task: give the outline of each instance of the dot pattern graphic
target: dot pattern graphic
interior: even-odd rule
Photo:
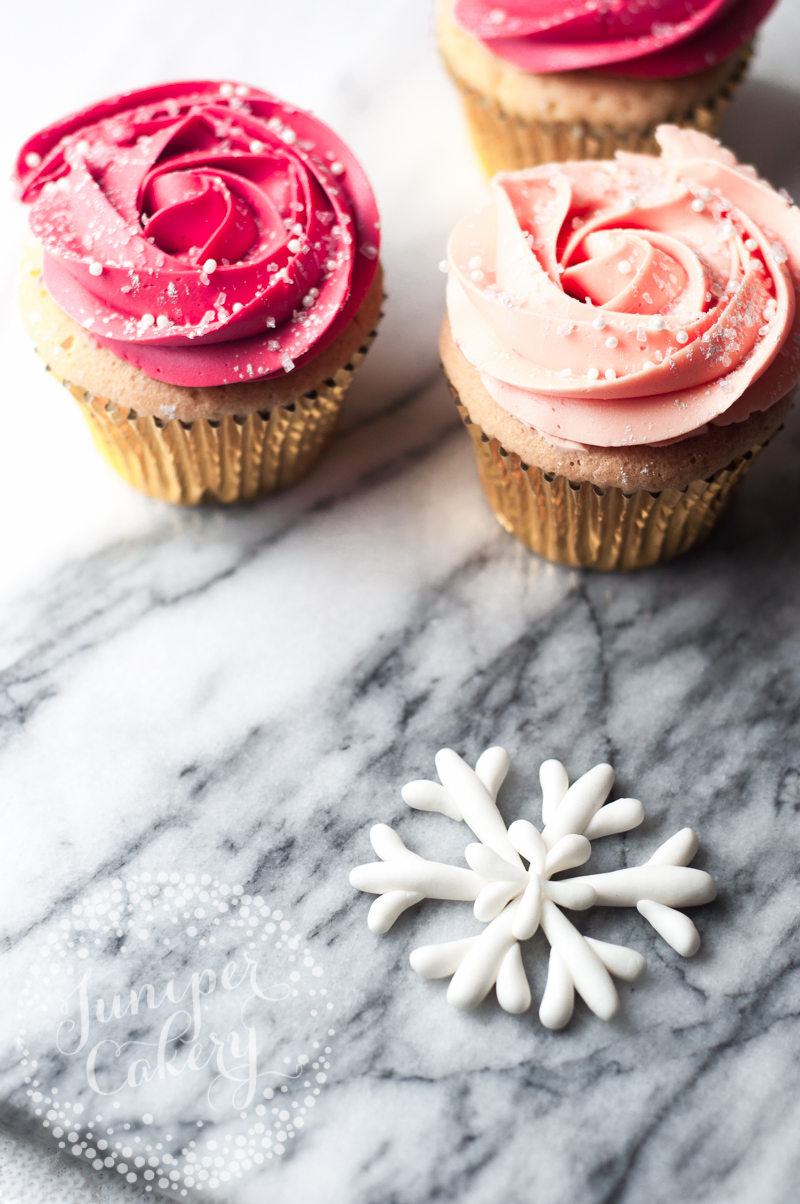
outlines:
[[[301,1135],[329,1078],[335,1033],[324,973],[308,942],[281,910],[239,884],[228,885],[207,874],[147,871],[117,879],[72,904],[70,915],[60,920],[44,937],[22,987],[16,1046],[27,1107],[61,1150],[88,1161],[98,1171],[115,1172],[129,1183],[179,1197],[216,1194],[254,1169],[281,1157]],[[206,990],[194,1031],[183,1043],[178,1028],[169,1052],[184,1059],[192,1037],[207,1041],[198,1065],[189,1068],[202,1079],[202,1093],[192,1081],[190,1099],[202,1101],[196,1119],[188,1119],[169,1082],[160,1084],[154,1057],[165,1009],[183,1014],[185,1029],[192,1011],[187,983],[201,971]],[[92,1044],[105,1040],[116,1051],[108,1066],[119,1063],[119,1051],[131,1050],[130,1059],[149,1058],[150,1078],[131,1071],[120,1087],[103,1094],[91,1089],[92,1077],[68,1075]],[[259,1045],[257,1088],[246,1103],[217,1072],[214,1043],[226,1024],[239,1027],[229,1044],[234,1055],[242,1055],[242,1031]],[[79,1047],[81,999],[89,1001],[82,1018],[89,1036],[85,1048]],[[52,1020],[50,1048],[39,1048],[48,1020]],[[249,971],[264,993],[253,1000]],[[225,979],[231,963],[247,969]],[[142,1020],[155,1034],[141,1040]],[[72,1041],[73,1051],[63,1049],[60,1034]],[[165,1004],[169,979],[178,984]],[[135,1040],[128,1033],[132,1023],[138,1027]]]

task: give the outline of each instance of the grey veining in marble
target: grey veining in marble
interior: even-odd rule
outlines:
[[[13,240],[9,235],[3,352],[15,389],[3,408],[8,431],[23,432],[20,398],[48,414],[58,444],[32,463],[2,450],[7,573],[0,588],[0,773],[5,823],[0,849],[0,1117],[13,1133],[0,1148],[0,1199],[146,1199],[145,1186],[174,1199],[230,1198],[238,1204],[498,1204],[794,1204],[800,1167],[800,890],[800,422],[797,416],[754,468],[726,521],[705,548],[670,567],[631,576],[591,575],[554,567],[526,554],[489,515],[435,355],[443,283],[435,268],[449,223],[482,189],[432,44],[428,3],[340,4],[309,3],[309,80],[298,80],[279,53],[266,71],[246,32],[274,16],[279,46],[296,34],[285,5],[242,5],[218,67],[213,38],[199,20],[196,49],[188,52],[172,17],[159,44],[136,32],[141,62],[118,81],[98,53],[89,79],[45,83],[6,148],[65,109],[145,78],[205,71],[253,79],[314,107],[353,142],[378,186],[386,233],[387,321],[355,387],[341,435],[315,473],[295,491],[246,509],[178,512],[132,494],[101,464],[66,399],[36,367],[12,312]],[[550,1034],[535,1017],[547,963],[541,937],[525,950],[536,1005],[522,1018],[503,1014],[492,998],[470,1015],[445,1004],[445,984],[418,979],[407,963],[412,947],[474,932],[469,904],[423,902],[380,938],[366,929],[369,899],[348,887],[349,869],[372,858],[367,835],[373,822],[392,823],[413,850],[451,860],[462,856],[464,835],[446,818],[409,811],[398,794],[406,780],[432,776],[435,750],[448,744],[473,760],[491,742],[510,749],[513,767],[498,800],[506,819],[539,818],[538,763],[555,755],[575,777],[602,759],[616,766],[615,794],[641,797],[647,810],[642,828],[595,843],[590,871],[638,863],[681,826],[694,826],[702,840],[695,864],[716,876],[719,900],[693,913],[704,944],[691,961],[677,956],[634,911],[597,908],[576,920],[586,933],[643,951],[650,967],[640,983],[622,986],[619,1016],[605,1025],[579,1004],[567,1030]],[[85,1058],[55,1049],[66,973],[88,965],[105,999],[134,987],[242,960],[246,948],[276,998],[256,1002],[275,1096],[214,1114],[203,1075],[188,1072],[104,1099],[89,1091]],[[800,175],[800,151],[791,119],[800,102],[786,82],[800,26],[787,0],[765,30],[760,58],[729,119],[727,140],[781,185]],[[110,1143],[131,1144],[132,1187],[118,1171],[38,1167],[30,1136],[58,1146],[41,1121],[59,1108]],[[303,1049],[315,1063],[283,1095],[304,1122],[277,1155],[278,1061]],[[107,915],[158,884],[157,874],[195,875],[191,904]],[[271,1124],[271,1155],[209,1188],[214,1158],[241,1133],[257,1152]],[[241,994],[217,990],[203,1015],[203,1038],[242,1030]],[[109,1028],[116,1040],[157,1040],[157,1023],[146,1010]],[[185,1149],[213,1163],[202,1188],[183,1195]],[[158,1138],[161,1170],[148,1181],[134,1159]],[[56,24],[42,40],[45,66],[69,34]],[[215,884],[239,885],[251,902],[231,906]],[[172,1151],[181,1180],[165,1179],[163,1153]],[[33,40],[33,16],[18,16],[21,37]],[[358,31],[350,43],[336,32],[351,17]],[[5,224],[16,240],[21,224],[9,205]],[[396,66],[388,82],[379,64],[392,52]],[[55,1094],[35,1102],[33,1079]]]

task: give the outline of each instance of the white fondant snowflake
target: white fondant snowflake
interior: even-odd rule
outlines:
[[[447,1001],[461,1009],[476,1007],[495,985],[498,1002],[507,1012],[522,1013],[531,1005],[531,995],[518,942],[530,939],[541,925],[551,948],[547,981],[539,1012],[542,1023],[553,1030],[563,1027],[572,1016],[575,990],[599,1018],[609,1020],[620,1004],[612,976],[632,982],[645,970],[646,960],[637,951],[582,936],[561,909],[585,910],[595,905],[634,907],[679,954],[690,957],[699,949],[700,937],[691,919],[674,908],[706,904],[716,897],[715,881],[708,873],[688,867],[699,845],[695,833],[687,827],[666,841],[643,866],[556,880],[552,876],[585,864],[591,853],[591,839],[631,830],[643,821],[643,804],[629,797],[604,804],[614,782],[614,771],[607,763],[596,766],[570,786],[563,764],[553,759],[541,764],[543,831],[526,820],[517,820],[507,829],[494,800],[510,766],[507,751],[497,746],[482,753],[474,770],[450,748],[439,751],[434,762],[442,784],[418,780],[403,787],[402,797],[411,808],[437,812],[466,823],[481,843],[470,843],[464,852],[469,869],[430,861],[410,851],[392,828],[380,823],[371,829],[370,840],[381,861],[354,868],[349,881],[359,890],[379,895],[369,910],[368,924],[373,933],[386,933],[403,911],[426,898],[474,901],[474,917],[487,925],[479,935],[413,950],[410,957],[412,968],[427,978],[451,977]]]

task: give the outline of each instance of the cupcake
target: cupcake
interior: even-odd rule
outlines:
[[[24,255],[21,290],[22,317],[47,367],[77,400],[101,452],[126,481],[157,498],[178,503],[246,501],[292,484],[310,469],[331,436],[347,386],[372,339],[382,303],[378,215],[371,187],[355,157],[334,133],[315,117],[254,88],[229,82],[169,83],[112,97],[49,127],[27,141],[16,164],[20,197],[29,206],[32,237]]]
[[[616,160],[553,164],[495,176],[492,203],[460,221],[448,246],[447,312],[440,344],[443,365],[473,442],[487,499],[502,525],[535,552],[560,563],[603,569],[632,569],[668,560],[704,540],[755,457],[782,425],[800,372],[800,319],[795,312],[795,288],[800,286],[800,215],[793,205],[707,135],[664,125],[656,133],[662,157],[618,152]]]
[[[730,98],[747,65],[753,34],[776,0],[658,0],[654,3],[617,2],[602,4],[587,0],[572,5],[561,0],[504,0],[499,8],[493,0],[440,0],[439,42],[443,59],[459,90],[477,151],[488,173],[571,159],[611,158],[616,149],[657,154],[654,136],[657,125],[668,122],[716,133]]]

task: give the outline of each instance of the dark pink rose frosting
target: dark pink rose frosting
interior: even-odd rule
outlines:
[[[379,221],[374,195],[360,165],[341,140],[317,118],[243,84],[195,81],[167,84],[120,95],[86,109],[34,135],[21,150],[16,170],[22,200],[31,203],[30,226],[43,247],[45,284],[57,303],[105,346],[152,377],[185,386],[210,386],[267,377],[293,370],[325,348],[355,316],[373,280],[379,251]]]
[[[589,69],[608,69],[620,74],[645,78],[670,78],[705,70],[747,43],[776,0],[455,0],[453,14],[457,24],[484,44],[492,53],[525,71],[538,74]]]

